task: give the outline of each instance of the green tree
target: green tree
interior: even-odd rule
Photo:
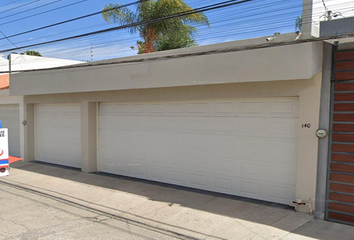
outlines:
[[[42,57],[42,56],[39,52],[35,51],[24,51],[26,52],[22,52],[21,55],[28,55]]]
[[[172,31],[162,34],[159,35],[154,44],[154,48],[156,51],[160,51],[176,49],[189,47],[196,46],[198,45],[196,41],[193,37],[196,31],[195,27],[190,26],[186,26],[186,28],[185,29],[181,29],[178,31]],[[137,42],[138,50],[138,54],[140,54],[144,53],[145,49],[145,42],[138,40]],[[130,48],[135,49],[134,45]]]
[[[166,33],[160,34],[155,42],[155,48],[157,51],[161,51],[175,49],[183,48],[188,47],[192,47],[198,45],[196,41],[193,36],[194,36],[196,32],[196,28],[192,26],[189,26],[185,25],[185,26],[177,31],[171,31]]]
[[[139,42],[138,43],[139,52],[146,53],[157,51],[191,46],[196,43],[193,38],[193,36],[196,32],[196,28],[190,25],[196,23],[209,25],[207,17],[202,13],[194,13],[189,15],[148,24],[131,27],[128,29],[131,34],[138,32],[143,41]],[[112,23],[117,23],[123,25],[157,19],[183,12],[194,10],[182,0],[150,0],[139,4],[138,3],[136,11],[133,11],[127,7],[119,8],[122,5],[113,3],[106,5],[103,9],[103,16],[106,21]],[[176,43],[167,43],[168,40],[172,41],[176,41]]]

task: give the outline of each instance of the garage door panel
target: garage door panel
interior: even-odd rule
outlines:
[[[36,151],[36,160],[51,163],[67,166],[81,168],[81,125],[80,104],[37,104],[35,108],[35,129]]]
[[[293,197],[293,194],[296,190],[294,186],[288,185],[287,186],[281,185],[276,185],[273,183],[268,183],[266,188],[265,189],[266,193],[267,191],[268,196],[267,200],[269,201],[276,202],[284,202],[288,200],[289,198]]]
[[[237,158],[246,159],[254,161],[261,161],[267,156],[264,156],[264,152],[262,147],[262,143],[263,143],[261,139],[253,138],[255,139],[245,139],[239,143],[240,145],[240,147],[236,155],[235,155]]]
[[[119,161],[112,161],[112,158],[102,158],[101,167],[102,171],[109,173],[114,173],[112,174],[119,172],[119,169],[126,166],[121,165]],[[128,173],[130,172],[122,172],[126,174],[121,174],[127,176],[128,176]]]
[[[20,124],[19,109],[19,105],[17,104],[7,104],[5,105],[0,105],[0,119],[4,128],[8,128],[9,140],[9,151],[10,155],[20,157]]]
[[[184,186],[283,203],[287,203],[295,197],[298,109],[298,98],[293,98],[271,99],[238,99],[223,101],[212,100],[208,101],[151,103],[100,103],[99,118],[99,156],[98,167],[101,171],[139,178],[154,180]]]
[[[189,173],[188,176],[188,185],[193,187],[198,188],[206,189],[207,187],[207,177],[203,174],[193,173]]]
[[[112,162],[112,159],[108,157],[104,156],[102,156],[100,157],[100,161],[99,165],[100,163],[99,169],[100,167],[101,171],[109,173],[116,173],[117,171],[118,170],[114,169],[118,163],[116,162]]]
[[[186,176],[183,175],[185,175],[183,171],[177,170],[172,170],[168,171],[168,179],[170,183],[176,184],[184,186],[186,186],[186,182],[184,182],[184,179],[186,179]]]
[[[110,157],[114,159],[116,158],[117,159],[124,159],[129,157],[129,153],[128,149],[124,148],[121,145],[120,147],[115,149],[111,152],[111,156]]]
[[[266,161],[273,162],[277,162],[282,163],[286,162],[291,163],[295,161],[297,156],[296,146],[297,142],[296,140],[288,140],[286,139],[282,140],[269,139],[269,140],[264,142],[263,144],[263,148],[264,158],[266,158]]]
[[[116,136],[115,129],[111,129],[111,130],[103,128],[100,132],[98,138],[102,145],[105,146],[109,146],[113,144],[113,136]],[[118,137],[116,137],[120,139],[120,141],[123,141],[123,139]]]
[[[212,123],[201,122],[200,126],[197,126],[198,120],[188,121],[183,118],[176,120],[165,119],[164,121],[159,121],[154,118],[150,119],[148,118],[138,121],[133,119],[134,117],[130,118],[120,119],[115,122],[115,118],[110,121],[104,120],[101,125],[104,126],[115,123],[115,127],[106,131],[111,131],[115,129],[126,131],[143,131],[148,133],[151,132],[164,132],[168,130],[168,132],[185,133],[216,134],[224,136],[229,135],[249,137],[283,138],[296,139],[297,135],[296,120],[290,119],[286,121],[269,122],[269,124],[265,124],[263,119],[251,122],[253,121],[246,119],[242,121],[246,122],[249,121],[247,125],[240,123],[239,124],[237,119],[231,124],[231,120],[223,121],[217,120],[213,123],[213,119],[209,120]],[[130,123],[131,127],[124,126]],[[119,124],[120,122],[124,122],[124,124]],[[102,131],[107,128],[103,127]],[[226,130],[230,127],[229,131]]]
[[[243,162],[241,163],[240,164],[240,168],[239,176],[242,178],[249,179],[253,179],[260,180],[264,178],[261,175],[261,167],[262,167],[259,163]]]
[[[212,186],[211,190],[214,191],[223,193],[234,194],[236,193],[236,195],[238,191],[234,190],[233,187],[234,184],[233,183],[234,180],[232,178],[228,178],[224,176],[222,177],[213,177],[212,180],[213,185]]]
[[[178,170],[182,170],[186,168],[187,164],[187,157],[184,155],[179,154],[175,154],[171,153],[168,157],[168,165],[170,169]]]
[[[287,166],[280,166],[275,164],[273,165],[264,165],[262,169],[264,175],[264,179],[267,179],[271,182],[275,183],[281,181],[285,184],[289,184],[290,185],[296,182],[296,171],[292,170]],[[294,164],[292,169],[296,169],[297,166]]]
[[[270,113],[275,114],[281,113],[282,114],[298,114],[298,101],[297,101],[293,99],[292,100],[288,99],[290,100],[272,100],[270,101],[271,103]]]
[[[150,152],[148,155],[148,159],[150,163],[154,166],[161,166],[165,165],[168,155],[163,153],[164,152],[155,151],[157,152]]]
[[[237,137],[229,136],[216,135],[213,140],[213,144],[210,149],[211,154],[213,155],[217,154],[217,156],[228,158],[232,158],[236,156],[237,157],[239,153],[240,155],[241,146],[241,142]]]
[[[209,140],[207,137],[196,135],[191,135],[185,140],[187,140],[189,152],[192,153],[197,154],[201,154],[205,153],[210,148],[207,148],[211,145]]]
[[[235,112],[237,112],[237,104],[233,101],[216,101],[214,104],[213,108],[213,112],[215,113],[219,113],[226,114],[226,115],[231,114]]]
[[[261,117],[278,117],[282,118],[291,117],[298,117],[298,98],[293,97],[288,100],[257,99],[247,100],[238,99],[222,101],[200,102],[196,102],[192,103],[188,102],[153,103],[116,103],[114,106],[110,105],[102,106],[100,112],[102,116],[106,115],[111,116],[143,116],[147,114],[151,116],[154,115],[159,116],[163,115],[178,116],[218,116]],[[159,110],[158,107],[164,108]]]
[[[217,174],[216,175],[224,176],[226,175],[231,176],[229,175],[233,176],[235,172],[237,173],[239,168],[237,162],[233,160],[235,159],[229,158],[230,159],[224,158],[213,158],[212,167],[213,171]]]
[[[133,176],[137,177],[138,178],[145,178],[149,177],[147,171],[148,171],[146,167],[138,165],[133,165],[132,168],[132,172]]]
[[[127,165],[127,162],[125,161],[123,162],[118,162],[118,165],[116,166],[116,170],[115,172],[113,167],[111,174],[112,173],[116,173],[132,177],[134,177],[134,175],[132,173],[132,167],[131,165]]]
[[[188,168],[192,169],[190,170],[195,170],[199,172],[206,172],[208,168],[208,162],[211,162],[211,159],[206,157],[198,156],[190,156],[188,160]]]
[[[151,179],[157,181],[166,181],[165,177],[165,173],[164,169],[158,168],[156,168],[152,167],[151,170]]]
[[[107,128],[103,126],[115,125],[113,129],[129,131],[136,131],[159,132],[163,131],[182,133],[198,133],[203,134],[208,133],[212,134],[241,136],[250,137],[261,137],[282,138],[297,139],[297,119],[277,119],[273,120],[267,118],[251,119],[253,118],[237,119],[233,118],[229,119],[227,118],[221,119],[212,117],[207,119],[199,118],[190,119],[187,117],[180,117],[172,119],[169,118],[163,119],[155,117],[138,117],[142,119],[136,119],[136,116],[124,117],[118,117],[114,116],[110,120],[108,116],[102,116],[102,130]]]
[[[239,187],[240,195],[241,195],[252,198],[260,198],[260,190],[262,189],[261,186],[262,183],[258,181],[245,179],[246,180],[239,180]]]
[[[184,150],[188,149],[188,143],[186,140],[185,134],[179,133],[172,133],[174,132],[166,134],[166,138],[167,140],[165,143],[167,144],[169,148],[177,150]],[[156,145],[163,147],[164,140],[163,137],[155,136],[154,139],[156,141]],[[160,150],[159,148],[158,150]]]

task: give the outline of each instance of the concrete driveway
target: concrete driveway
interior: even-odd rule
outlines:
[[[0,239],[243,239],[282,239],[286,240],[303,239],[309,240],[316,239],[330,240],[334,239],[349,240],[354,240],[354,227],[321,221],[315,221],[308,214],[297,213],[285,206],[193,190],[183,188],[114,176],[82,173],[75,170],[33,162],[20,162],[12,165],[10,176],[0,179]]]

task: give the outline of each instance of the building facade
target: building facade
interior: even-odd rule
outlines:
[[[183,49],[94,63],[75,67],[21,73],[11,76],[10,95],[24,96],[24,113],[26,125],[22,126],[25,133],[23,149],[25,161],[35,160],[79,168],[86,172],[104,172],[262,200],[284,204],[288,204],[297,198],[316,206],[316,182],[319,141],[315,134],[320,122],[321,94],[323,75],[323,42],[315,42],[240,51],[239,47],[246,43],[238,41],[188,49]],[[310,211],[306,205],[300,211]],[[254,39],[255,43],[264,39]],[[293,39],[292,35],[283,38]]]

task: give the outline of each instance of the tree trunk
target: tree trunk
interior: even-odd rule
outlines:
[[[155,36],[154,31],[151,29],[147,28],[146,31],[145,47],[145,51],[144,49],[143,53],[148,53],[155,52],[154,44]]]

